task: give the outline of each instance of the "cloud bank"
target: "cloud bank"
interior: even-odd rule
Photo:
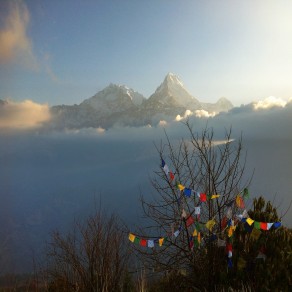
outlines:
[[[34,102],[30,100],[26,100],[22,102],[4,101],[0,101],[0,129],[29,129],[39,127],[45,122],[50,120],[50,110],[48,104],[39,104]]]
[[[9,11],[7,16],[4,21],[2,26],[0,29],[0,64],[15,63],[23,65],[32,69],[38,69],[37,61],[34,55],[32,47],[32,42],[30,38],[27,33],[30,17],[29,11],[24,3],[20,1],[9,1]]]

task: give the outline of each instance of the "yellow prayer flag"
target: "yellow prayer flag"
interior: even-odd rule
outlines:
[[[220,197],[220,195],[218,194],[213,194],[211,197],[211,199],[214,199]]]
[[[197,238],[198,240],[199,245],[201,241],[201,235],[199,231]]]
[[[250,218],[247,218],[246,221],[250,226],[253,224],[254,220]]]
[[[134,234],[130,233],[129,236],[129,240],[132,242],[134,242],[136,236]]]
[[[236,227],[237,226],[230,226],[228,230],[228,237],[231,237],[232,236],[234,231],[235,231]]]
[[[217,222],[213,219],[211,220],[210,220],[205,224],[207,228],[211,231],[212,231],[212,229],[216,223]]]
[[[177,185],[177,186],[180,191],[184,190],[185,188],[186,187],[180,184]]]
[[[197,236],[198,234],[197,230],[195,229],[193,233],[193,236]]]
[[[162,245],[164,241],[164,238],[159,238],[159,246],[163,246]]]

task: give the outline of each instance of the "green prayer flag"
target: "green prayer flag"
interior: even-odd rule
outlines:
[[[134,240],[135,245],[136,244],[140,244],[140,238],[136,236]]]
[[[260,222],[254,221],[254,228],[259,229],[260,229]]]

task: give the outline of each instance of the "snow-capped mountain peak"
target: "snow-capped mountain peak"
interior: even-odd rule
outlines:
[[[164,80],[161,84],[156,90],[154,94],[149,98],[149,102],[154,106],[158,104],[163,107],[182,107],[188,109],[199,109],[200,107],[198,100],[193,97],[186,89],[178,76],[172,73],[168,73]]]
[[[132,106],[137,106],[141,105],[144,99],[143,95],[124,85],[119,85],[111,83],[111,84],[98,93],[92,97],[83,101],[80,105],[89,105],[96,110],[104,108],[110,105],[111,108],[115,105],[119,107],[119,108],[124,106],[128,108]]]

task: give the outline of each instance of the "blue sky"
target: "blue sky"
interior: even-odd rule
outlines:
[[[59,104],[70,104],[79,103],[86,98],[90,97],[110,83],[124,84],[148,97],[152,94],[168,72],[173,72],[181,78],[189,92],[201,101],[212,102],[223,96],[227,97],[236,105],[244,104],[270,96],[288,99],[292,96],[292,34],[291,1],[202,1],[156,0],[79,1],[37,0],[15,1],[2,0],[0,6],[0,99],[9,98],[16,101],[30,99],[38,103]]]

